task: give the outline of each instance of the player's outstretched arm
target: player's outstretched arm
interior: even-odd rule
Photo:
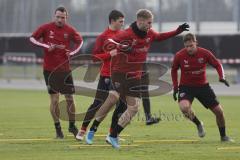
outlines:
[[[225,79],[220,79],[219,82],[224,83],[228,88],[230,86],[228,81]]]
[[[180,25],[179,25],[178,29],[177,27],[178,32],[183,33],[181,32],[188,31],[189,31],[190,26],[188,25],[190,24],[184,23]]]
[[[189,26],[190,28],[189,24],[185,23],[180,25],[179,24],[178,28],[172,31],[160,33],[158,33],[152,30],[155,34],[155,39],[158,41],[162,41],[175,36],[185,31],[189,31]]]

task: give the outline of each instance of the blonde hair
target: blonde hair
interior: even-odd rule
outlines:
[[[196,42],[197,40],[196,41],[196,37],[193,33],[189,33],[185,35],[184,34],[183,41],[184,43],[188,41],[192,41]]]
[[[153,18],[153,15],[151,11],[147,9],[139,9],[136,14],[137,15],[137,19],[140,18],[146,19]]]

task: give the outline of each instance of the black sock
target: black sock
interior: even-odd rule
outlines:
[[[149,98],[144,98],[142,99],[144,111],[146,118],[146,120],[150,119],[151,117],[150,104],[150,102]]]
[[[118,122],[119,119],[122,114],[123,113],[124,113],[127,108],[127,107],[126,103],[122,100],[120,100],[116,105],[116,107],[112,116],[111,128],[113,129],[117,126]]]
[[[60,122],[55,122],[57,123],[54,123],[56,129],[60,129],[61,127]]]
[[[99,121],[95,120],[94,121],[90,129],[90,131],[92,131],[96,132],[98,127],[100,123]]]
[[[112,133],[111,132],[110,136],[116,138],[121,132],[124,128],[122,127],[118,124],[117,125],[114,129]]]
[[[89,120],[84,120],[82,124],[82,128],[86,128],[86,130],[88,126],[91,121]]]
[[[195,115],[194,118],[192,120],[197,126],[201,124],[201,123],[197,117]]]
[[[225,127],[219,127],[219,132],[221,137],[222,137],[226,136]]]
[[[69,121],[69,128],[71,128],[75,127],[75,121]]]
[[[151,119],[152,115],[150,114],[145,114],[146,120],[147,121]]]

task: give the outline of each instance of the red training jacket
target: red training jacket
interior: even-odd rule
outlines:
[[[218,60],[216,58],[210,51],[200,47],[198,47],[196,52],[195,55],[189,55],[186,50],[185,48],[181,50],[175,55],[172,66],[171,73],[172,80],[174,89],[178,89],[178,75],[177,71],[180,67],[181,72],[180,83],[180,85],[193,86],[201,86],[207,83],[208,83],[206,77],[206,68],[207,64],[209,64],[214,67],[217,71],[219,76],[219,80],[224,78],[224,71],[222,66]]]
[[[68,55],[65,53],[70,52],[69,55],[73,55],[77,53],[80,49],[83,43],[82,37],[80,36],[74,28],[69,25],[66,24],[62,27],[60,27],[56,26],[54,22],[53,22],[46,24],[42,25],[31,35],[30,40],[33,44],[41,47],[44,48],[44,61],[43,66],[44,70],[51,71],[55,70],[56,69],[60,71],[68,71],[70,70],[69,59]],[[57,48],[50,52],[48,50],[49,46],[54,44],[59,45],[64,45],[65,47],[66,48],[62,49]],[[73,41],[75,45],[73,49],[70,48],[70,42]]]

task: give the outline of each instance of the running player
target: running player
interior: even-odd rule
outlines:
[[[81,129],[78,134],[77,133],[76,139],[81,140],[83,140],[84,136],[85,133],[89,124],[94,117],[96,112],[108,96],[108,92],[111,87],[110,72],[110,65],[111,57],[115,56],[117,53],[115,49],[111,51],[112,47],[116,47],[113,45],[109,44],[108,39],[113,37],[114,36],[118,33],[119,33],[124,24],[124,17],[123,13],[117,10],[112,10],[109,14],[109,25],[104,32],[97,37],[93,52],[93,57],[95,61],[102,61],[102,63],[100,73],[100,78],[98,83],[97,90],[94,101],[90,106],[87,111],[82,124]],[[96,132],[97,128],[98,127],[95,127],[99,125],[98,121],[94,121],[92,126],[89,131],[93,130],[92,131]]]
[[[213,90],[210,86],[206,78],[206,65],[209,64],[214,67],[217,71],[219,77],[219,81],[223,83],[227,86],[229,86],[229,84],[225,78],[223,68],[219,61],[215,57],[209,50],[202,48],[197,46],[197,41],[195,35],[191,33],[189,33],[184,36],[183,41],[185,48],[181,50],[175,55],[171,71],[172,78],[174,91],[173,93],[173,97],[176,102],[177,98],[181,112],[196,125],[198,132],[199,137],[204,137],[205,133],[202,122],[198,119],[194,113],[191,108],[194,98],[197,98],[205,108],[209,109],[215,114],[217,123],[219,130],[221,141],[233,141],[226,135],[225,128],[225,120],[222,107],[221,107]],[[178,69],[182,70],[181,71],[180,83],[178,85]],[[178,98],[176,97],[178,93]]]
[[[118,124],[114,127],[112,131],[108,137],[110,144],[115,148],[119,148],[118,136],[136,114],[138,111],[141,94],[140,89],[137,87],[141,85],[141,77],[143,70],[142,68],[143,64],[146,60],[147,54],[152,42],[156,40],[159,41],[165,40],[176,35],[181,33],[189,28],[189,25],[185,23],[181,25],[175,30],[170,32],[161,33],[155,32],[152,28],[153,16],[150,10],[144,9],[140,9],[137,13],[137,20],[131,24],[129,28],[121,32],[111,39],[109,41],[121,47],[120,48],[117,55],[113,57],[112,62],[112,69],[111,74],[112,82],[114,90],[109,91],[109,94],[106,100],[100,108],[96,115],[96,119],[101,122],[112,106],[116,104],[120,97],[127,105],[127,109],[121,116],[118,121]]]

